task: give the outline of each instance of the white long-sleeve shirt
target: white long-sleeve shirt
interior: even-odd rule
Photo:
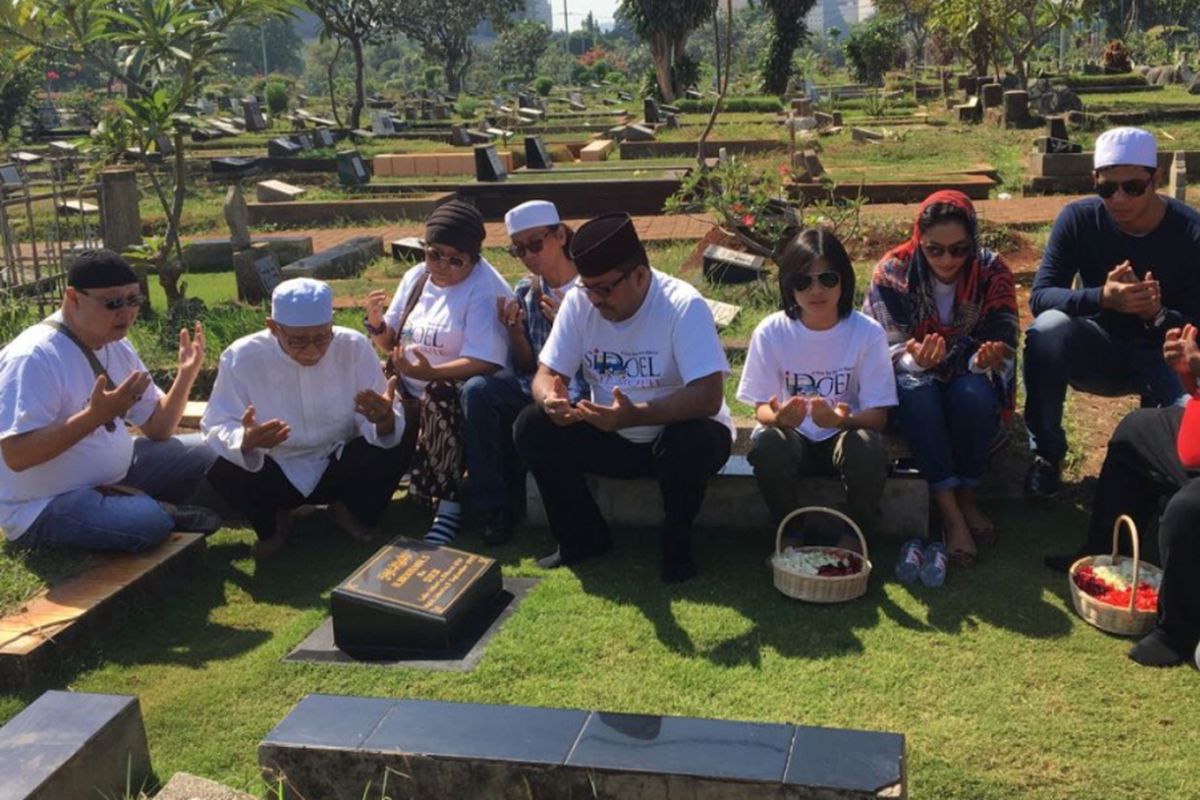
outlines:
[[[386,383],[377,354],[363,334],[335,325],[333,339],[321,360],[313,366],[302,366],[285,353],[269,329],[241,338],[229,346],[221,356],[217,379],[200,426],[207,442],[219,455],[253,473],[262,469],[268,451],[290,482],[306,498],[315,489],[328,465],[328,458],[360,434],[371,444],[390,449],[401,441],[405,422],[403,410],[397,400],[395,430],[390,436],[379,437],[374,424],[355,412],[354,395],[367,388],[384,395]],[[258,425],[279,418],[291,428],[289,439],[271,450],[242,451],[244,432],[242,420],[248,406],[253,404]]]

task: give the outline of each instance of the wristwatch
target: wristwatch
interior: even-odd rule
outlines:
[[[1166,323],[1167,319],[1167,311],[1166,307],[1161,305],[1155,316],[1148,322],[1147,326],[1156,331],[1162,330]]]
[[[376,327],[371,324],[368,317],[364,315],[363,322],[364,328],[367,333],[372,336],[379,336],[386,332],[388,328],[386,322],[382,322],[380,326]]]

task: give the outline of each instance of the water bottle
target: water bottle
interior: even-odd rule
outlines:
[[[914,538],[907,541],[902,547],[896,564],[895,571],[897,579],[906,584],[915,582],[921,572],[924,561],[923,546],[922,539]]]
[[[920,574],[921,581],[925,586],[933,588],[941,586],[945,582],[948,560],[943,543],[934,542],[927,547],[924,554],[924,564],[921,569]]]

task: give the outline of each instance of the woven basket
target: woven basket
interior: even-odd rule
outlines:
[[[1069,589],[1075,610],[1085,621],[1106,632],[1123,636],[1143,636],[1155,625],[1157,611],[1143,611],[1135,608],[1136,587],[1143,572],[1161,578],[1161,569],[1151,564],[1141,562],[1138,533],[1132,518],[1122,515],[1114,522],[1112,556],[1099,555],[1081,558],[1071,566],[1068,576]],[[1132,578],[1134,590],[1131,594],[1128,608],[1121,608],[1104,603],[1089,595],[1078,587],[1074,580],[1076,572],[1086,566],[1116,566],[1128,557],[1118,554],[1118,544],[1122,523],[1124,522],[1132,542],[1133,556],[1133,569]]]
[[[775,587],[789,597],[815,603],[837,603],[850,601],[863,595],[866,591],[872,567],[869,557],[867,543],[859,526],[849,517],[837,510],[821,506],[809,506],[794,510],[780,522],[776,533],[775,553],[771,560]],[[859,573],[843,576],[817,576],[801,575],[780,563],[782,536],[787,525],[793,518],[810,512],[819,512],[832,515],[842,520],[851,528],[858,538],[862,547],[861,555],[842,548],[814,546],[795,548],[797,552],[832,551],[862,559],[862,568]]]

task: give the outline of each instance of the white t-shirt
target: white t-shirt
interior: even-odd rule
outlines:
[[[42,323],[29,327],[0,351],[0,440],[63,422],[88,406],[96,378],[84,354],[67,336]],[[109,432],[102,424],[69,449],[50,460],[20,472],[12,472],[0,457],[0,526],[9,540],[15,540],[31,526],[54,497],[74,490],[119,482],[127,475],[133,457],[133,440],[125,425],[118,418],[115,431]],[[128,341],[123,338],[94,351],[97,359],[117,386],[132,372],[148,370]],[[142,426],[155,411],[162,391],[152,384],[126,414],[126,421]],[[56,312],[49,318],[62,323],[62,312]]]
[[[434,367],[462,357],[474,358],[503,367],[508,363],[508,334],[499,318],[496,297],[514,297],[505,279],[482,256],[469,276],[461,283],[448,287],[437,287],[431,279],[426,281],[421,296],[400,333],[400,343],[420,351]],[[395,331],[417,280],[426,270],[423,262],[406,272],[384,316],[388,329]],[[411,396],[421,396],[428,382],[404,376],[404,384]]]
[[[358,332],[337,326],[333,327],[333,339],[323,357],[314,365],[302,366],[283,351],[274,335],[267,329],[237,340],[222,353],[217,379],[200,424],[207,442],[220,456],[253,473],[261,469],[268,453],[292,484],[305,498],[313,492],[329,465],[329,456],[360,435],[373,445],[385,448],[396,446],[402,438],[405,420],[402,408],[397,401],[395,430],[389,437],[379,437],[373,424],[355,410],[355,395],[366,388],[383,395],[387,388],[377,355],[368,340]],[[277,418],[287,423],[292,431],[286,441],[269,451],[258,449],[245,453],[241,450],[244,434],[242,419],[249,404],[254,406],[258,425]]]
[[[669,395],[691,382],[714,373],[729,374],[730,370],[718,337],[711,312],[696,288],[653,269],[650,287],[640,308],[627,320],[613,322],[603,319],[582,290],[567,292],[548,340],[538,360],[560,375],[574,375],[581,367],[589,386],[593,403],[612,405],[612,388],[619,388],[633,403],[647,402]],[[618,432],[632,443],[653,442],[663,425],[627,427]],[[725,401],[713,419],[729,427],[732,436],[737,432]]]
[[[770,315],[759,324],[752,335],[737,394],[738,399],[749,404],[766,403],[774,395],[782,405],[792,396],[821,397],[832,406],[845,401],[855,414],[868,409],[897,405],[896,384],[885,332],[877,322],[855,311],[828,330],[814,331],[780,311]],[[807,414],[798,431],[810,440],[820,441],[836,435],[838,430],[817,426]]]

